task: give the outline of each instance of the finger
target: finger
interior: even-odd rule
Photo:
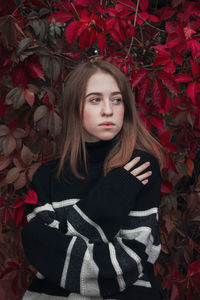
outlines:
[[[143,181],[142,180],[142,184],[146,185],[148,183],[148,179],[147,179]]]
[[[127,164],[123,167],[128,171],[134,167],[140,160],[140,157],[135,157],[134,159],[127,163]]]
[[[150,163],[151,162],[145,162],[145,163],[138,167],[132,170],[131,173],[132,175],[137,176],[138,175],[149,167]]]
[[[152,173],[153,172],[149,171],[142,174],[143,175],[136,176],[137,179],[141,181],[145,180],[146,179],[151,176]]]

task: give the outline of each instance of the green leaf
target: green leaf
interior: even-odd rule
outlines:
[[[17,128],[13,131],[13,135],[16,139],[23,138],[26,136],[25,130],[21,128]]]
[[[60,117],[56,112],[52,111],[51,111],[49,115],[48,126],[49,131],[52,137],[54,138],[60,134],[62,126],[62,121]]]
[[[34,93],[28,89],[25,89],[24,92],[24,96],[27,103],[32,107],[34,103],[35,97]]]
[[[3,136],[4,136],[8,135],[10,130],[9,129],[6,125],[0,125],[0,137]]]
[[[31,38],[26,38],[22,40],[21,40],[18,45],[16,52],[17,55],[23,54],[22,53],[25,49],[29,48],[30,44],[31,46],[32,40]]]
[[[5,169],[10,165],[11,161],[11,160],[10,156],[1,156],[0,159],[0,171],[4,170]]]
[[[15,109],[19,109],[25,102],[24,91],[24,89],[20,87],[19,87],[12,89],[7,95],[5,100],[5,104],[13,104],[13,108]]]
[[[7,184],[11,184],[12,183],[18,179],[20,173],[20,169],[15,167],[11,169],[10,169],[7,174],[6,178],[6,182]]]
[[[37,107],[34,113],[33,120],[34,118],[34,123],[35,123],[42,119],[48,112],[48,107],[46,105],[42,105],[38,107]]]
[[[161,207],[162,211],[166,213],[174,209],[177,209],[177,200],[176,195],[172,194],[167,194],[167,195],[162,197],[160,204],[160,209]]]
[[[14,151],[16,147],[16,140],[12,137],[14,136],[8,135],[3,139],[2,146],[3,154],[6,155],[7,155]]]
[[[15,98],[17,93],[19,92],[21,88],[17,87],[12,89],[11,89],[9,93],[7,95],[5,100],[5,104],[10,105],[8,104],[13,104]]]
[[[33,158],[33,154],[29,148],[27,146],[23,145],[21,152],[21,158],[25,165],[28,166],[32,163]]]
[[[41,60],[42,65],[44,70],[45,70],[45,75],[51,80],[52,80],[56,81],[58,78],[60,74],[61,68],[60,64],[57,58],[43,57]]]
[[[15,182],[14,181],[14,186],[15,190],[18,190],[24,187],[25,186],[27,181],[26,174],[25,172],[21,172],[19,175],[19,176]]]

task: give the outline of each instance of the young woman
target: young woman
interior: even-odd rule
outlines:
[[[32,193],[37,193],[37,204],[26,204],[28,224],[23,228],[22,239],[25,252],[30,262],[38,271],[23,299],[61,299],[81,300],[120,299],[126,300],[143,299],[160,299],[155,287],[153,266],[160,252],[160,244],[158,226],[158,206],[160,194],[161,179],[159,164],[159,146],[142,125],[137,114],[133,95],[125,77],[115,66],[105,61],[97,61],[93,63],[88,62],[80,64],[68,76],[65,86],[62,111],[63,117],[63,132],[59,158],[43,164],[34,175],[30,188]]]

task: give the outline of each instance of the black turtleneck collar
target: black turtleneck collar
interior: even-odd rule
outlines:
[[[87,156],[88,160],[89,163],[96,162],[103,162],[111,149],[114,145],[116,140],[114,137],[114,139],[106,141],[102,140],[97,142],[86,142],[86,149],[88,157]]]

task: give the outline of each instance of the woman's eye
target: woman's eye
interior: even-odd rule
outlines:
[[[97,98],[89,100],[93,103],[97,103],[101,101],[100,100],[99,98]]]
[[[112,102],[117,104],[122,102],[122,99],[120,98],[116,98],[112,100]]]

